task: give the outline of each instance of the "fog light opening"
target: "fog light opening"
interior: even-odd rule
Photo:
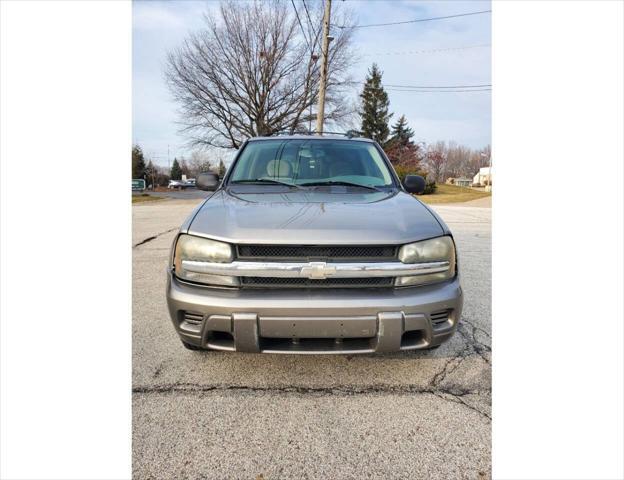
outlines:
[[[413,347],[426,346],[425,334],[425,330],[413,330],[404,332],[401,338],[401,348]]]
[[[207,345],[210,347],[234,347],[234,340],[233,336],[230,332],[216,331],[210,331],[207,335]]]

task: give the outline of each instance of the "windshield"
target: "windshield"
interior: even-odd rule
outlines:
[[[386,163],[374,144],[366,142],[345,140],[275,139],[249,142],[236,162],[229,180],[230,184],[242,183],[275,184],[282,183],[286,184],[312,187],[340,185],[349,187],[394,187],[394,181]]]

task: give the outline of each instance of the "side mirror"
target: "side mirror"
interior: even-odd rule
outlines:
[[[213,191],[217,189],[219,185],[219,177],[215,173],[209,172],[202,172],[197,176],[196,183],[196,187],[202,190],[209,191]]]
[[[422,176],[416,175],[407,175],[404,179],[403,184],[407,192],[417,194],[424,192],[426,184],[425,180]]]

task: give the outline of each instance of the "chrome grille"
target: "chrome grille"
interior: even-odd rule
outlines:
[[[240,277],[242,288],[374,288],[393,287],[395,278],[391,277],[348,278],[330,278],[319,280],[304,278],[287,278],[265,277]]]
[[[303,260],[306,261],[313,260],[336,261],[360,260],[367,260],[375,261],[384,260],[392,260],[396,258],[397,250],[397,246],[371,245],[354,246],[336,245],[237,245],[237,257],[243,259]]]

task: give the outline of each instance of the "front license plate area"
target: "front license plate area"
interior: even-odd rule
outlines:
[[[356,317],[259,317],[259,330],[260,336],[270,338],[370,338],[376,336],[377,324],[377,318],[373,316],[360,316]]]

